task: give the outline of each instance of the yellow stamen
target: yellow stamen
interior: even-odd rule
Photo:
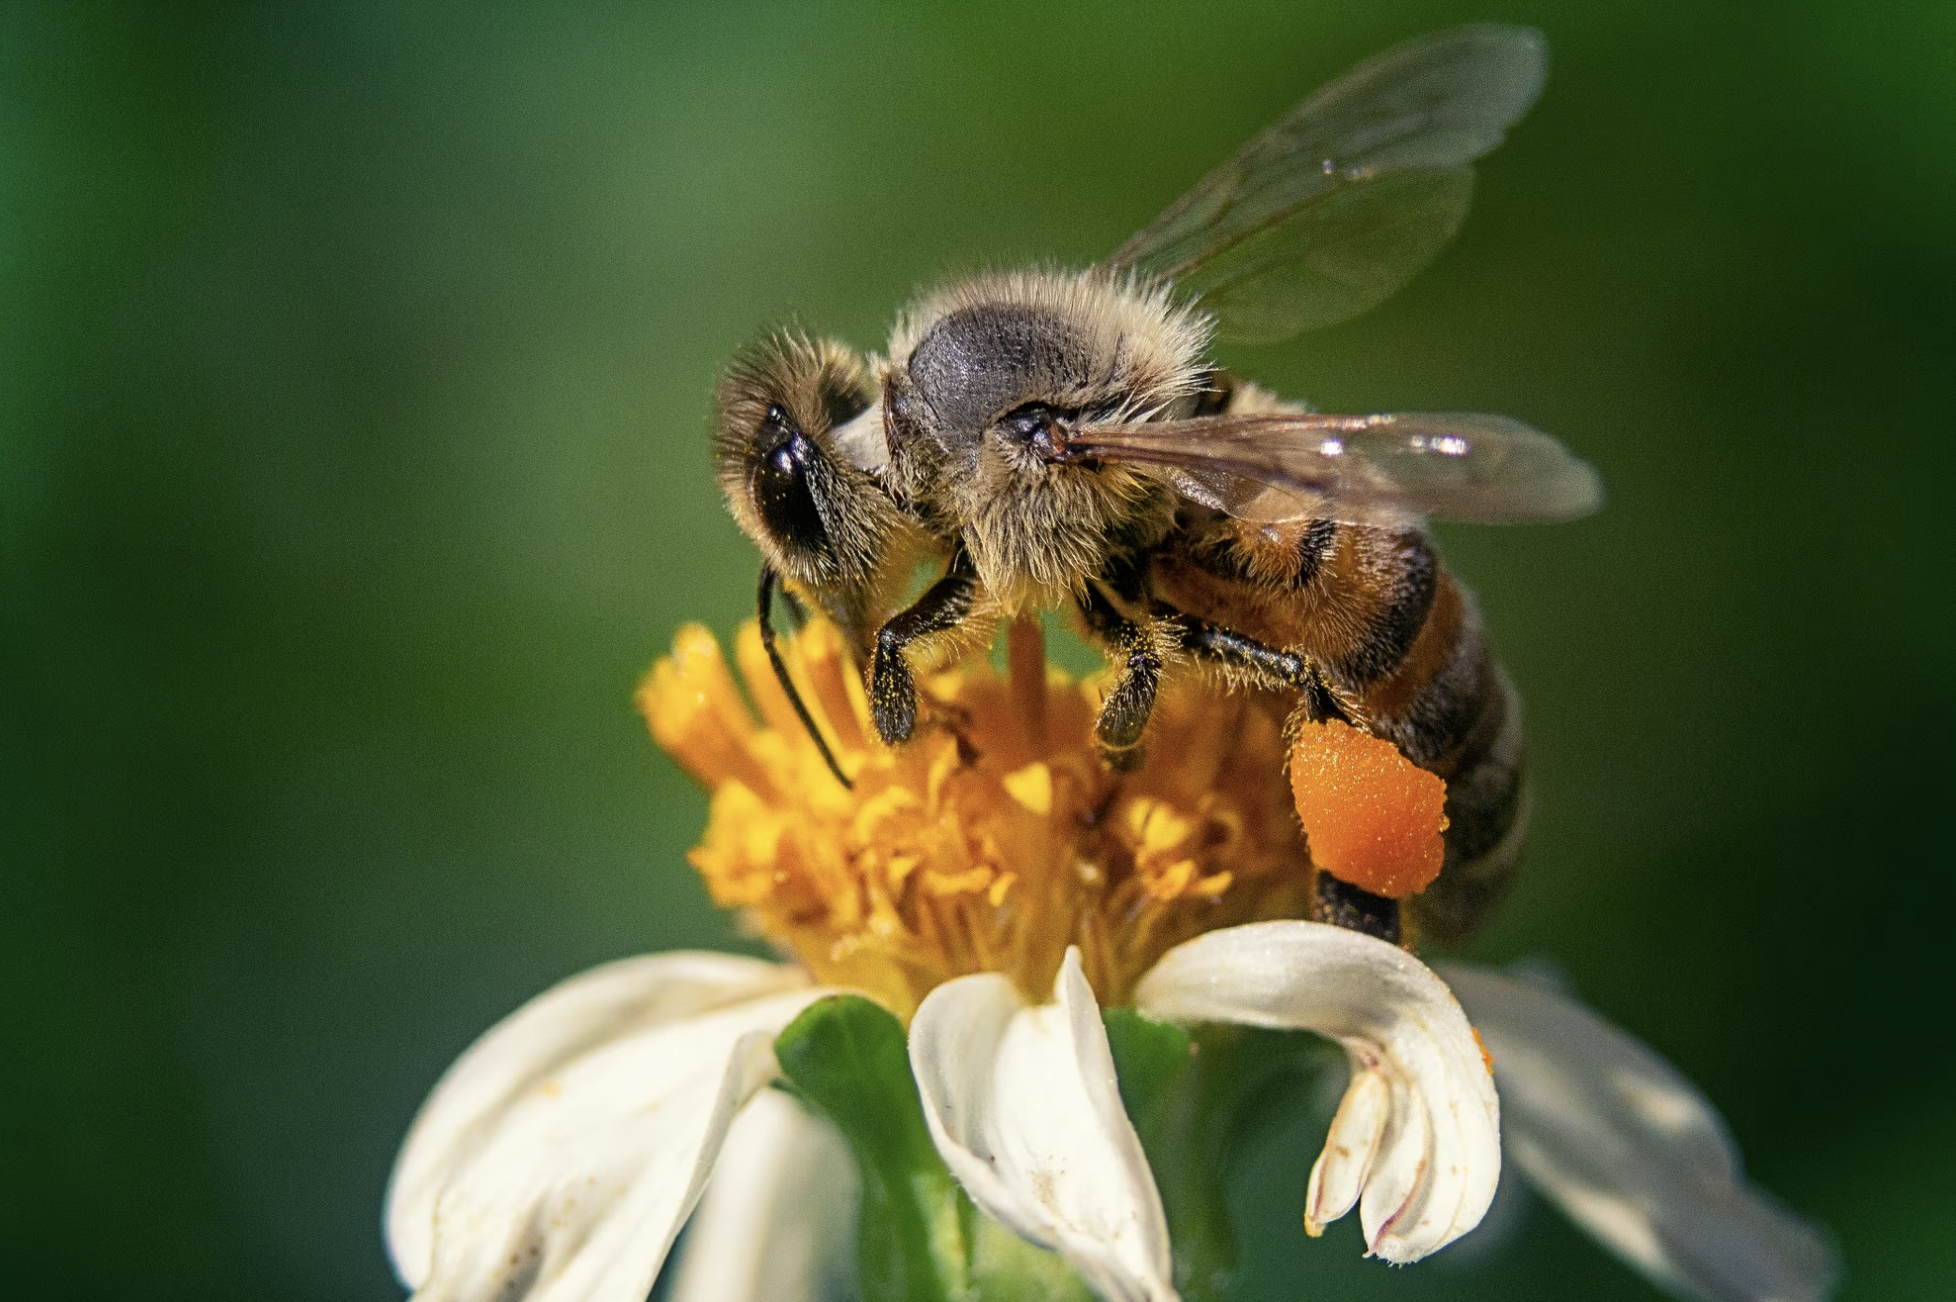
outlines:
[[[792,676],[854,786],[836,782],[775,680],[753,624],[742,629],[734,646],[753,708],[746,706],[710,632],[685,628],[642,686],[638,700],[656,738],[711,795],[708,829],[690,858],[718,904],[744,910],[756,929],[791,950],[818,980],[867,990],[905,1017],[935,984],[970,971],[1002,971],[1032,998],[1047,996],[1067,945],[1080,945],[1089,978],[1103,1002],[1125,1003],[1139,977],[1169,947],[1211,928],[1308,913],[1313,873],[1284,776],[1283,700],[1225,691],[1188,676],[1163,688],[1147,734],[1148,763],[1122,775],[1106,767],[1091,742],[1102,682],[1078,682],[1046,665],[1036,624],[1012,627],[1005,680],[980,657],[963,672],[921,676],[918,734],[894,749],[877,742],[865,695],[836,628],[818,618],[780,646]]]
[[[1053,794],[1052,772],[1045,763],[1036,761],[1023,768],[1004,775],[1001,781],[1010,795],[1032,813],[1043,816],[1051,813]]]

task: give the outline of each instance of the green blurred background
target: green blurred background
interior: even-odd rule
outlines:
[[[749,607],[755,560],[711,488],[703,432],[717,367],[759,327],[791,318],[871,347],[909,292],[951,270],[1104,254],[1245,137],[1332,73],[1405,37],[1473,18],[1544,26],[1554,65],[1542,104],[1487,164],[1462,239],[1410,289],[1359,323],[1227,359],[1326,408],[1489,409],[1553,429],[1606,472],[1610,509],[1575,527],[1445,533],[1529,702],[1541,800],[1528,876],[1479,956],[1553,955],[1588,999],[1677,1061],[1723,1106],[1758,1178],[1837,1233],[1853,1298],[1947,1298],[1956,1288],[1956,1056],[1951,1035],[1952,385],[1956,363],[1956,7],[1924,3],[1615,3],[1375,2],[790,8],[8,5],[0,13],[0,618],[4,619],[0,903],[6,1057],[0,1248],[19,1297],[393,1299],[376,1222],[392,1151],[434,1077],[485,1025],[546,984],[606,958],[670,946],[737,944],[682,860],[705,804],[650,744],[629,705],[635,678],[688,618],[729,630]],[[1243,1297],[1644,1298],[1649,1289],[1538,1205],[1502,1236],[1401,1272],[1363,1261],[1349,1224],[1311,1244],[1295,1228],[1308,1136],[1298,1129],[1245,1186]]]

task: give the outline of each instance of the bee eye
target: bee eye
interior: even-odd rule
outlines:
[[[790,551],[812,554],[811,559],[830,557],[830,543],[809,480],[819,455],[813,445],[798,431],[794,431],[779,407],[770,407],[763,428],[764,436],[770,427],[779,427],[789,435],[763,452],[752,472],[751,489],[756,510],[777,542]]]

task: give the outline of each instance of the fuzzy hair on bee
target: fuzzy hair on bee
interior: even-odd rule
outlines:
[[[1159,477],[1124,466],[1089,467],[1056,463],[1050,453],[1067,428],[1082,422],[1132,422],[1185,410],[1208,382],[1209,318],[1175,302],[1166,290],[1129,275],[1089,272],[1029,271],[981,276],[929,293],[903,314],[893,333],[882,382],[890,460],[884,482],[948,543],[961,544],[1000,615],[1075,601],[1113,555],[1158,541],[1172,525],[1174,499]]]

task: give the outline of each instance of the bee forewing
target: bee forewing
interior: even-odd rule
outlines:
[[[1546,51],[1540,32],[1516,26],[1472,25],[1414,40],[1365,62],[1314,94],[1249,142],[1120,249],[1106,265],[1173,282],[1203,303],[1225,337],[1263,342],[1346,319],[1382,301],[1431,260],[1461,224],[1472,192],[1471,161],[1494,148],[1541,91]]]
[[[1289,412],[1082,427],[1068,438],[1072,456],[1155,467],[1187,497],[1257,524],[1296,519],[1330,519],[1361,524],[1392,524],[1423,516],[1478,523],[1552,522],[1584,516],[1602,505],[1601,482],[1594,469],[1553,438],[1507,417],[1469,413],[1405,413],[1355,416]]]

